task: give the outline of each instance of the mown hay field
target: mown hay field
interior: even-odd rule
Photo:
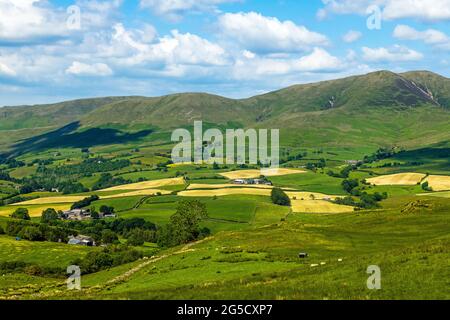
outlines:
[[[147,181],[136,183],[118,186],[102,190],[100,191],[104,192],[122,190],[136,190],[153,189],[161,187],[169,186],[184,185],[185,182],[183,177],[178,177],[180,178],[161,179],[159,180]]]
[[[292,200],[334,200],[340,196],[321,194],[323,193],[305,192],[286,192],[286,193],[290,198]]]
[[[192,184],[186,189],[190,190],[205,189],[213,189],[234,188],[241,188],[245,186],[245,188],[267,189],[272,189],[273,187],[274,186],[262,185],[246,185],[226,184]]]
[[[353,212],[354,208],[350,206],[338,205],[327,201],[321,200],[292,200],[291,203],[293,212],[296,213],[340,213]]]
[[[422,181],[426,176],[425,174],[417,173],[400,173],[398,174],[386,175],[373,178],[367,179],[367,182],[373,185],[416,185]]]
[[[154,196],[158,194],[164,195],[168,195],[172,192],[166,190],[150,189],[146,189],[144,190],[140,190],[112,195],[104,196],[100,197],[100,199],[108,199],[119,198],[137,196]]]
[[[221,188],[223,189],[203,190],[193,190],[183,191],[178,193],[179,196],[188,197],[207,197],[237,195],[252,195],[271,196],[271,189],[267,189],[245,188]]]
[[[429,185],[433,190],[434,191],[445,191],[450,190],[450,176],[433,175],[429,175],[425,181],[426,183],[427,181]]]
[[[219,174],[231,180],[238,179],[244,179],[257,178],[263,175],[268,177],[281,176],[295,174],[305,173],[305,171],[292,169],[279,168],[279,169],[256,170],[243,170],[221,173]]]
[[[56,196],[54,197],[46,197],[38,198],[31,200],[13,204],[10,206],[28,206],[33,205],[50,204],[48,203],[55,204],[60,204],[73,203],[82,200],[88,196]]]

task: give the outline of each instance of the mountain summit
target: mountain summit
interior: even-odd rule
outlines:
[[[231,99],[203,93],[188,93],[149,98],[145,97],[112,97],[71,101],[50,105],[10,107],[0,108],[0,130],[4,133],[0,139],[0,146],[5,150],[23,139],[27,139],[51,132],[77,121],[76,131],[92,128],[113,128],[126,132],[149,129],[153,132],[169,132],[174,128],[192,126],[194,121],[201,120],[205,123],[225,127],[251,127],[280,128],[284,133],[285,141],[303,145],[326,144],[400,144],[413,145],[422,141],[433,142],[448,141],[450,137],[450,79],[425,71],[410,72],[399,74],[387,71],[378,71],[370,74],[329,81],[294,86],[265,94],[245,99]],[[422,128],[416,128],[419,122]]]

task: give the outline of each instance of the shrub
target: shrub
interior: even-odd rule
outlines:
[[[86,198],[80,201],[74,203],[71,208],[72,210],[75,209],[81,209],[90,206],[92,202],[99,200],[99,198],[97,195],[93,195],[91,196]]]
[[[107,230],[103,230],[102,233],[101,240],[103,244],[111,244],[116,242],[117,240],[118,242],[118,238],[117,234],[112,231],[113,230],[105,229]]]
[[[3,228],[2,227],[1,225],[0,227],[0,235],[6,234],[5,233],[5,232]]]
[[[49,208],[42,212],[41,221],[43,223],[49,223],[51,222],[59,219],[59,216],[56,210],[52,208]]]
[[[18,208],[11,216],[11,218],[23,220],[31,220],[28,210],[25,208]]]
[[[99,271],[138,260],[142,258],[142,253],[138,251],[125,246],[115,246],[106,248],[99,252],[97,251],[89,252],[84,258],[76,260],[71,264],[80,266],[83,273],[84,274],[94,273]]]
[[[422,184],[422,188],[425,192],[426,191],[432,192],[434,190],[429,186],[429,182],[427,181]]]
[[[139,229],[135,229],[131,231],[127,241],[127,245],[128,244],[132,246],[142,246],[145,242],[145,240],[143,230]]]
[[[112,214],[114,213],[115,209],[113,207],[105,206],[107,205],[102,205],[100,208],[100,212],[107,215]]]
[[[347,179],[342,182],[342,186],[345,191],[349,193],[352,193],[353,189],[357,188],[359,185],[359,184],[358,180],[354,179]]]
[[[28,275],[33,276],[38,276],[42,275],[43,271],[42,268],[36,265],[30,265],[24,268],[24,272]]]
[[[19,232],[18,236],[26,240],[33,241],[44,241],[45,239],[43,234],[38,227],[34,226],[26,226]]]
[[[26,221],[8,221],[6,227],[6,234],[14,237],[18,236],[26,240],[35,241],[49,241],[53,242],[66,241],[70,235],[76,235],[79,233],[77,231],[66,228],[56,227],[50,226],[43,224],[37,224]]]
[[[284,191],[278,188],[273,188],[271,194],[271,198],[273,203],[278,205],[285,206],[290,206],[291,204],[290,198],[288,196]]]

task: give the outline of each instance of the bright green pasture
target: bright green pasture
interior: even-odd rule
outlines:
[[[287,221],[241,231],[221,232],[201,243],[192,246],[189,251],[174,253],[177,249],[167,250],[165,258],[150,264],[131,276],[128,280],[84,298],[118,299],[326,299],[450,299],[448,288],[449,271],[450,237],[448,232],[450,203],[444,199],[425,199],[433,209],[432,214],[424,208],[409,214],[401,213],[399,209],[411,202],[416,201],[416,197],[399,197],[396,201],[392,200],[384,211],[375,211],[328,215],[316,215],[300,214],[290,215]],[[367,268],[372,265],[380,266],[382,274],[382,291],[367,290]],[[111,270],[108,275],[104,272],[89,276],[89,285],[101,284],[114,275]],[[310,257],[304,260],[297,257],[299,252],[308,252]]]
[[[96,250],[95,248],[91,248],[80,246],[72,246],[65,244],[46,242],[34,242],[22,240],[17,242],[14,237],[3,235],[0,238],[0,261],[4,262],[9,261],[20,261],[28,263],[35,264],[46,267],[57,267],[64,268],[70,265],[71,262],[80,257],[82,257],[91,250]]]
[[[301,191],[318,192],[333,195],[341,195],[345,193],[341,186],[343,179],[335,178],[329,176],[325,174],[315,173],[311,172],[306,173],[274,177],[269,178],[276,186],[288,187],[297,189]]]

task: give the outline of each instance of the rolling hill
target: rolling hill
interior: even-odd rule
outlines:
[[[251,98],[237,100],[201,93],[190,93],[151,98],[139,97],[122,97],[90,99],[65,102],[52,105],[9,107],[0,108],[0,149],[17,155],[37,148],[49,148],[67,140],[67,134],[73,140],[91,137],[93,133],[97,138],[96,144],[112,144],[116,141],[123,143],[142,138],[151,133],[168,132],[175,128],[192,126],[194,120],[203,120],[204,124],[231,128],[241,127],[272,128],[281,128],[283,145],[315,146],[319,145],[352,147],[364,145],[376,146],[395,145],[414,147],[450,141],[450,80],[434,73],[423,71],[398,74],[387,71],[381,71],[365,75],[330,81],[295,86]],[[99,139],[103,134],[107,138]]]

